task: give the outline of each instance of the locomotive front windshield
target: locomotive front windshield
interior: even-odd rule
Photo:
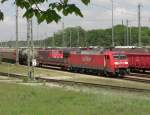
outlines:
[[[127,59],[127,56],[123,54],[115,54],[113,55],[114,59],[118,60],[123,59]]]

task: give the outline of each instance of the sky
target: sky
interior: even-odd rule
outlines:
[[[111,4],[112,6],[112,0],[91,0],[91,3],[87,6],[83,5],[79,0],[70,0],[71,3],[76,3],[77,5],[81,10],[84,16],[84,18],[78,17],[74,15],[70,15],[66,17],[64,17],[64,20],[65,28],[69,27],[73,27],[80,26],[86,30],[97,29],[101,29],[110,28],[112,23],[112,9]],[[115,25],[120,24],[122,24],[122,19],[125,25],[128,18],[129,22],[129,26],[137,26],[138,24],[137,7],[139,3],[142,5],[141,10],[141,22],[143,26],[150,26],[150,17],[149,13],[150,9],[150,1],[148,0],[113,0],[114,4],[114,23]],[[0,9],[5,13],[5,17],[4,21],[0,22],[0,41],[4,41],[15,40],[15,7],[12,2],[8,2],[0,6]],[[54,22],[50,24],[43,23],[39,25],[37,23],[35,18],[33,21],[34,38],[35,40],[39,39],[43,39],[49,36],[51,36],[56,32],[62,29],[62,20],[58,23],[54,23]],[[27,36],[26,33],[27,28],[26,27],[26,19],[21,17],[23,16],[24,10],[19,9],[19,39],[22,40],[26,40]],[[52,0],[55,1],[57,0]]]

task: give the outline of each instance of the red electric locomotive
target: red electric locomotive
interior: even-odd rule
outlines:
[[[98,51],[96,52],[92,52],[92,50],[85,53],[83,52],[71,52],[69,57],[68,58],[68,65],[71,70],[89,71],[91,71],[104,74],[106,76],[124,76],[128,71],[128,60],[126,54],[123,52],[118,52],[106,51],[102,52]]]

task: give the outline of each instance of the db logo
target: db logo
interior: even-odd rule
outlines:
[[[92,60],[91,57],[86,56],[82,58],[82,61],[85,62],[90,62]]]

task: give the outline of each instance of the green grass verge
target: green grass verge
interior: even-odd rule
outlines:
[[[13,73],[27,75],[28,69],[28,67],[27,66],[19,65],[12,64],[8,63],[3,63],[1,64],[0,65],[0,72]],[[38,68],[35,67],[35,75],[40,76],[52,76],[50,77],[55,76],[61,76],[59,75],[64,76],[69,74],[61,73],[61,72],[48,69]]]
[[[100,84],[98,83],[103,84],[117,85],[125,87],[126,86],[136,88],[150,89],[150,84],[141,83],[133,82],[122,80],[111,79],[111,78],[98,77],[87,75],[80,74],[67,72],[53,70],[51,69],[35,68],[35,76],[46,77],[57,77],[61,78],[66,77],[68,81],[69,80],[79,81],[86,82],[95,83]],[[28,66],[16,65],[7,63],[3,63],[1,64],[0,65],[0,72],[12,73],[21,74],[27,75],[28,68],[26,67]]]
[[[114,92],[103,90],[99,91],[98,93],[84,92],[78,92],[61,89],[44,87],[45,86],[28,86],[13,84],[4,83],[0,83],[0,115],[149,115],[150,111],[150,100],[149,95],[141,95],[125,93]]]

